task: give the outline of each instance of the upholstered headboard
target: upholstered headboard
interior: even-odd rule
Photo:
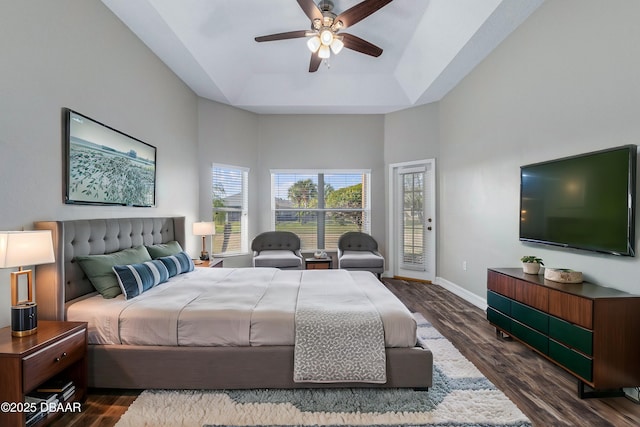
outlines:
[[[175,240],[185,247],[185,217],[164,217],[162,218],[121,218],[59,221],[44,221],[34,223],[35,229],[51,230],[56,261],[54,264],[36,266],[36,277],[37,281],[36,298],[38,305],[38,318],[48,320],[65,320],[65,302],[96,292],[78,264],[73,259],[77,256],[106,254],[137,246],[164,243]]]

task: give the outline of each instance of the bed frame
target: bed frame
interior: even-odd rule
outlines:
[[[432,385],[433,358],[430,350],[419,347],[409,348],[387,348],[387,384],[353,383],[336,383],[326,384],[293,382],[293,346],[218,347],[148,346],[116,345],[88,345],[89,387],[135,389],[160,388],[177,389],[307,388],[334,387],[392,387],[427,388]],[[73,258],[77,256],[109,253],[136,246],[163,243],[176,240],[185,248],[185,217],[165,217],[161,218],[124,218],[35,222],[35,229],[51,230],[56,260],[54,264],[36,266],[36,275],[40,287],[37,292],[39,318],[47,320],[66,320],[66,306],[75,300],[94,295],[95,290]]]

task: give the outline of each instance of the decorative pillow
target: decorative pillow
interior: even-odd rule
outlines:
[[[183,251],[182,247],[180,245],[177,241],[172,241],[167,243],[161,244],[157,244],[146,247],[152,259],[155,259],[168,256],[175,255]]]
[[[105,298],[112,298],[120,294],[121,290],[117,279],[112,267],[116,265],[123,265],[141,263],[152,260],[147,250],[143,245],[135,248],[130,248],[117,252],[101,255],[78,256],[74,258],[78,263],[96,290]]]
[[[170,256],[158,258],[166,267],[169,273],[169,278],[183,273],[189,272],[194,270],[194,264],[192,260],[189,255],[184,252],[181,252],[177,254]]]
[[[167,281],[169,277],[169,273],[164,263],[158,260],[152,260],[141,264],[119,265],[113,266],[112,268],[117,278],[120,287],[126,299],[130,299],[137,296],[159,284]]]

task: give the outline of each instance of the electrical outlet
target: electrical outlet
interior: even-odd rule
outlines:
[[[467,271],[467,261],[463,261],[462,264],[462,269],[463,271]]]
[[[640,390],[637,388],[623,388],[623,390],[627,398],[637,404],[640,404]]]

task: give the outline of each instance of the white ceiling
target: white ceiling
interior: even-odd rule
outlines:
[[[375,13],[345,30],[382,48],[382,56],[375,58],[347,49],[333,56],[314,73],[308,73],[310,55],[304,38],[258,43],[253,40],[257,36],[310,28],[310,21],[295,0],[102,0],[139,38],[199,96],[257,113],[270,114],[293,113],[338,113],[383,114],[440,100],[545,0],[395,0]],[[334,12],[338,14],[357,4],[361,0],[334,0]]]

